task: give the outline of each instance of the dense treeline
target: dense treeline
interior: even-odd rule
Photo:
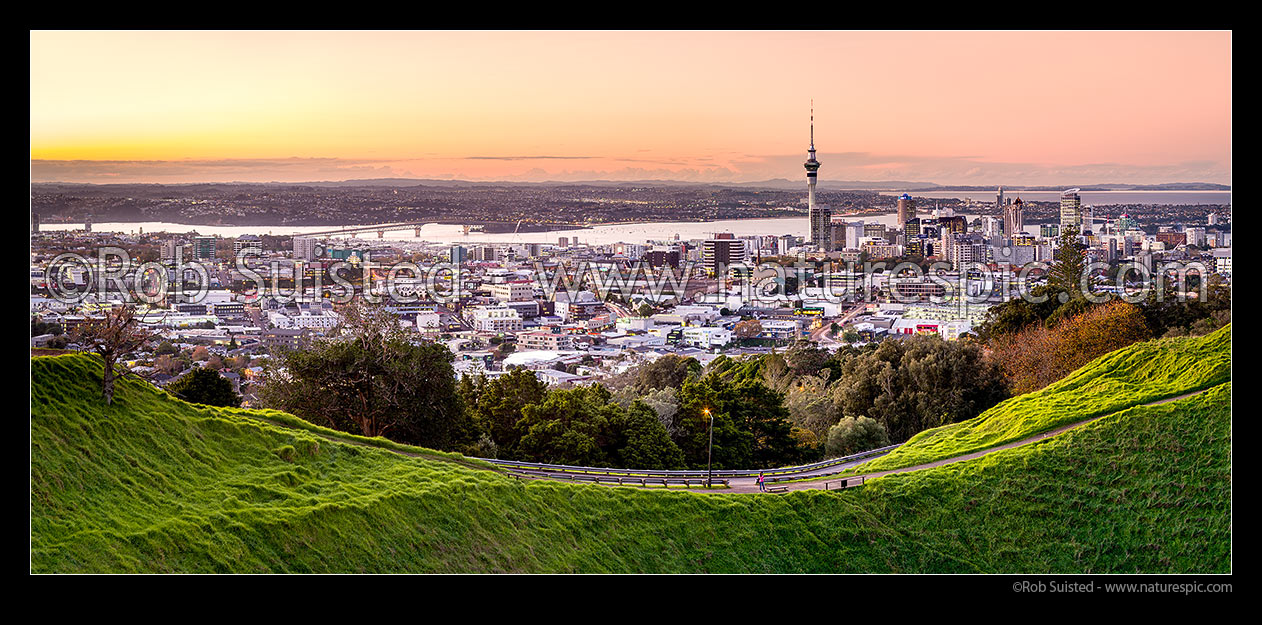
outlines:
[[[782,353],[735,359],[721,356],[703,368],[696,359],[667,355],[589,387],[549,388],[529,370],[516,369],[499,376],[454,378],[450,352],[440,345],[420,341],[382,312],[355,307],[338,330],[304,350],[287,353],[270,367],[260,395],[267,406],[284,410],[326,427],[476,456],[553,463],[662,469],[699,468],[767,468],[817,460],[829,452],[850,453],[905,439],[923,429],[972,417],[1006,397],[1000,377],[975,345],[922,336],[833,353],[802,343]]]

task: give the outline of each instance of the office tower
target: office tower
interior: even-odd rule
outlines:
[[[997,193],[997,200],[996,207],[1002,209],[1005,205],[1004,200],[1004,196],[1003,187],[999,185]]]
[[[988,239],[1000,237],[1002,232],[1002,226],[1004,222],[999,218],[990,215],[982,217],[982,231],[984,236]]]
[[[317,250],[316,239],[312,237],[296,237],[293,238],[293,258],[309,262],[314,261],[317,255]]]
[[[914,199],[909,194],[905,193],[899,196],[897,203],[897,221],[900,228],[905,230],[905,226],[909,220],[916,218],[916,204]]]
[[[1077,229],[1079,233],[1083,233],[1083,219],[1081,201],[1077,188],[1062,191],[1060,206],[1060,225],[1062,229],[1072,226]]]
[[[450,264],[458,266],[466,262],[467,258],[467,254],[466,249],[462,246],[454,245],[449,248],[449,260]]]
[[[733,265],[745,262],[746,258],[746,245],[744,240],[736,239],[732,233],[719,233],[712,239],[704,240],[702,248],[702,259],[703,265],[708,275],[713,276],[725,275],[728,269]]]
[[[199,260],[213,260],[215,256],[217,241],[216,237],[196,237],[193,242],[193,251],[194,259]]]
[[[777,253],[780,255],[787,255],[795,243],[793,235],[786,234],[777,238]]]
[[[1014,238],[1024,232],[1024,203],[1018,196],[1012,203],[1003,207],[1004,231],[1007,238]]]
[[[903,224],[903,233],[909,240],[912,238],[920,235],[922,230],[922,223],[920,219],[915,217],[912,217]]]
[[[833,250],[831,223],[831,210],[826,206],[817,205],[816,194],[817,172],[821,164],[817,161],[813,138],[813,106],[812,104],[810,132],[810,144],[808,150],[808,160],[803,164],[807,172],[808,190],[808,215],[810,226],[811,244],[822,250],[829,251]]]

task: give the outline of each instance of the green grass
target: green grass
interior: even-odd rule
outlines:
[[[914,466],[958,456],[1020,440],[1067,425],[1139,405],[1209,388],[1231,379],[1231,333],[1229,325],[1205,337],[1160,339],[1138,343],[1102,356],[1062,379],[1040,390],[1006,400],[972,419],[920,432],[894,451],[846,473],[855,474]]]
[[[1230,385],[1172,404],[1127,410],[1053,439],[943,468],[883,478],[846,491],[742,495],[524,481],[465,465],[458,457],[413,449],[407,457],[365,441],[329,440],[319,428],[278,426],[277,414],[189,405],[133,379],[121,382],[114,406],[105,407],[95,387],[98,361],[79,355],[32,358],[31,569],[38,572],[1230,572]]]

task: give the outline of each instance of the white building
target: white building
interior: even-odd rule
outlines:
[[[467,318],[476,331],[499,333],[520,331],[524,328],[523,320],[516,310],[503,305],[495,306],[481,306],[470,309]]]
[[[490,285],[490,290],[491,294],[496,300],[501,302],[518,301],[525,301],[533,299],[534,295],[534,290],[533,286],[530,282],[516,281],[511,282],[495,283]]]
[[[685,344],[705,349],[725,346],[731,342],[733,335],[731,331],[724,328],[712,327],[698,327],[692,326],[682,328],[681,341]]]
[[[1213,249],[1213,254],[1215,262],[1215,272],[1222,274],[1230,274],[1232,270],[1231,265],[1231,248]]]

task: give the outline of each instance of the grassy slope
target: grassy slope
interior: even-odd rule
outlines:
[[[410,458],[369,446],[332,442],[305,431],[274,426],[233,411],[188,405],[133,381],[122,383],[115,407],[106,408],[94,397],[93,362],[79,355],[32,359],[32,567],[33,571],[307,571],[436,572],[483,571],[680,572],[1229,571],[1230,567],[1230,386],[1165,406],[1132,409],[1049,441],[944,468],[890,477],[844,492],[803,492],[786,495],[717,495],[513,480],[495,472],[470,469],[440,456]]]
[[[858,473],[914,466],[981,450],[1030,437],[1062,426],[1118,411],[1130,407],[1209,388],[1231,379],[1231,335],[1229,325],[1205,337],[1164,339],[1142,342],[1102,356],[1062,379],[1040,390],[1006,400],[973,419],[924,431],[912,437],[903,446],[852,471]]]

